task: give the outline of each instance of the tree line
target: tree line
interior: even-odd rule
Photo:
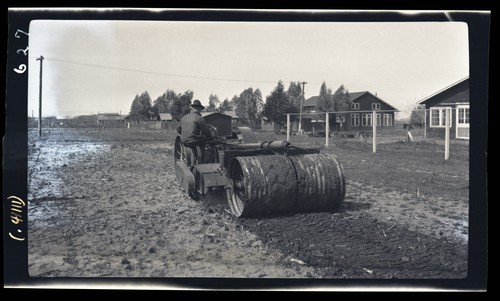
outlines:
[[[305,101],[302,86],[300,81],[290,83],[286,91],[284,83],[280,80],[268,96],[264,99],[260,90],[250,87],[244,90],[238,95],[234,95],[230,101],[227,97],[221,102],[216,94],[210,94],[208,104],[204,110],[208,112],[218,112],[222,113],[234,110],[241,123],[250,126],[253,130],[262,117],[270,121],[281,124],[285,122],[286,118],[285,113],[298,113],[300,110],[300,105]],[[190,112],[190,108],[193,98],[193,91],[189,90],[182,93],[178,94],[173,90],[167,89],[164,93],[153,101],[147,91],[135,96],[131,105],[130,114],[137,114],[148,120],[157,119],[160,113],[170,113],[173,119],[178,121],[186,114]],[[348,90],[342,85],[333,93],[327,86],[325,82],[323,82],[320,89],[316,110],[320,112],[342,111],[349,110],[351,101]]]

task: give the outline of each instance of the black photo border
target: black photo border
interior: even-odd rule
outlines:
[[[486,290],[488,279],[488,252],[487,211],[488,207],[487,182],[488,109],[489,85],[490,28],[491,16],[490,11],[425,11],[410,15],[399,11],[357,11],[342,10],[334,11],[324,10],[313,13],[307,10],[269,10],[179,9],[103,8],[76,10],[69,8],[25,8],[9,9],[7,15],[6,76],[5,121],[3,147],[3,184],[4,284],[5,288],[35,288],[39,287],[66,288],[145,288],[191,290],[295,290],[342,291],[357,290],[380,291],[400,290],[481,291]],[[14,71],[24,64],[29,68],[28,57],[16,52],[28,46],[28,39],[21,34],[16,37],[17,29],[28,33],[30,21],[39,19],[64,20],[132,20],[167,21],[228,21],[257,22],[261,21],[282,22],[287,21],[298,22],[467,22],[469,33],[470,96],[473,101],[471,112],[470,165],[468,276],[463,279],[267,279],[220,278],[100,278],[30,277],[28,273],[27,226],[27,207],[23,212],[24,222],[15,225],[11,222],[7,205],[12,195],[27,201],[27,119],[28,71],[21,74]],[[24,241],[11,239],[9,233],[27,234]]]

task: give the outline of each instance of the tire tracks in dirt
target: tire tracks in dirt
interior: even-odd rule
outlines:
[[[263,220],[245,221],[252,224],[252,231],[266,244],[317,269],[318,274],[326,278],[430,278],[434,277],[445,278],[462,278],[466,276],[467,266],[467,253],[453,241],[442,240],[429,236],[407,230],[404,225],[393,226],[390,231],[381,231],[391,226],[374,218],[363,217],[347,218],[347,213],[302,213],[296,215],[281,217],[274,217]],[[373,272],[368,274],[365,269]]]

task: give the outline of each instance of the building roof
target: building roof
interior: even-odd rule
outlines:
[[[313,96],[309,98],[303,101],[303,107],[316,107],[319,99],[319,96]]]
[[[391,108],[394,110],[398,110],[396,108],[385,101],[381,99],[376,95],[375,95],[368,91],[361,91],[359,92],[349,92],[351,99],[351,101],[355,101],[365,94],[370,94],[370,95]]]
[[[361,97],[362,96],[368,93],[369,94],[376,98],[381,102],[389,106],[395,110],[396,110],[396,108],[374,95],[368,91],[361,91],[359,92],[349,92],[350,97],[351,101],[355,101]],[[304,107],[316,107],[318,103],[319,97],[320,96],[312,96],[304,101],[303,106]]]
[[[353,101],[366,93],[370,93],[367,91],[361,91],[359,92],[349,92],[349,93],[351,100],[352,101]]]
[[[232,119],[236,119],[238,118],[235,113],[234,111],[227,111],[223,113],[215,112],[201,112],[202,117],[208,116],[214,114],[218,114],[230,116]]]
[[[122,120],[126,117],[125,115],[121,115],[117,113],[101,113],[97,114],[97,120]]]
[[[469,76],[466,77],[450,85],[419,101],[417,104],[421,104],[424,105],[428,102],[436,99],[442,96],[449,91],[456,88],[461,88],[458,86],[467,85],[468,85],[469,81]]]
[[[172,115],[169,113],[159,113],[160,120],[170,121],[173,120]]]
[[[97,115],[93,114],[95,115],[79,115],[75,117],[78,118],[85,118],[90,119],[90,118],[94,119],[97,118]]]
[[[235,111],[233,110],[231,111],[226,111],[223,113],[230,116],[234,119],[238,119],[239,117],[237,116]]]
[[[142,116],[140,114],[134,113],[135,114],[130,114],[124,117],[124,119],[128,121],[131,120],[140,120],[145,121],[146,119]]]

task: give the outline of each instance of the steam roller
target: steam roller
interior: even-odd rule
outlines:
[[[251,217],[306,212],[335,211],[343,201],[345,196],[345,180],[342,166],[335,155],[320,153],[319,149],[302,148],[296,147],[287,141],[258,141],[255,133],[246,127],[232,127],[231,116],[219,113],[213,113],[203,117],[216,138],[207,142],[203,150],[186,147],[181,143],[180,136],[176,137],[174,148],[174,166],[177,179],[182,189],[195,198],[199,198],[215,190],[224,190],[231,212],[238,217]]]

